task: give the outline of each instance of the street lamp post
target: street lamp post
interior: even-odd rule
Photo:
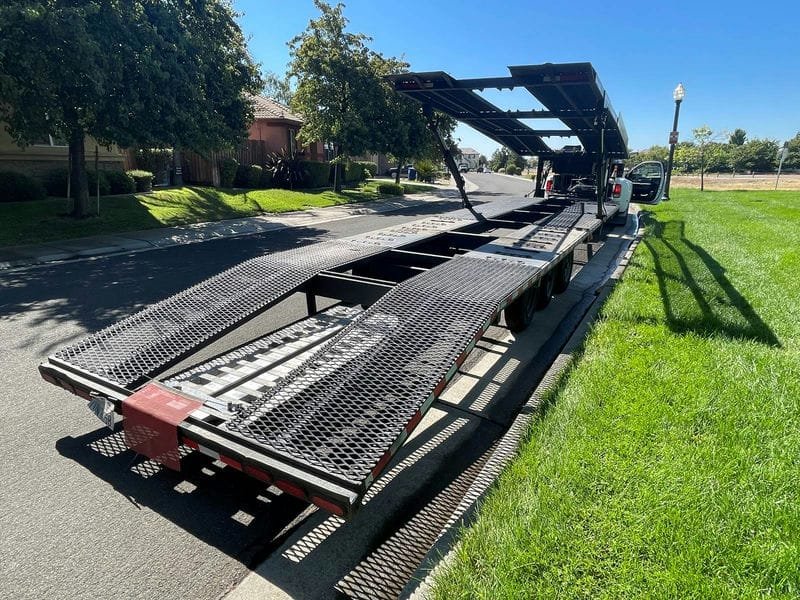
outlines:
[[[680,107],[680,105],[685,95],[685,90],[683,84],[679,83],[673,92],[673,98],[675,101],[675,109],[673,125],[669,140],[670,148],[664,195],[663,199],[668,201],[675,148],[678,140],[678,133],[677,129]]]

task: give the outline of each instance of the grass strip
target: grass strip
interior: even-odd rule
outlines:
[[[464,530],[453,561],[435,581],[434,598],[716,598],[797,597],[800,592],[800,270],[800,194],[796,192],[704,192],[676,189],[672,201],[650,208],[646,232],[620,285],[614,290],[572,370],[552,392],[516,458],[487,497],[473,526]]]
[[[100,215],[78,220],[65,216],[69,212],[71,201],[62,197],[33,202],[0,203],[0,247],[23,244],[31,244],[89,236],[245,217],[266,213],[277,213],[376,200],[385,197],[377,193],[377,182],[368,182],[359,187],[336,193],[331,190],[294,191],[278,189],[256,190],[227,190],[203,187],[187,187],[159,190],[152,193],[100,197]],[[409,194],[434,189],[429,186],[416,186]],[[90,204],[94,210],[95,204],[93,199]]]

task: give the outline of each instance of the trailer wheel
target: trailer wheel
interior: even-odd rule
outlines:
[[[555,279],[553,287],[553,293],[558,294],[563,293],[567,288],[570,282],[572,270],[574,262],[574,252],[571,252],[562,259],[555,269]]]
[[[548,306],[553,295],[555,278],[553,270],[552,270],[542,277],[536,290],[535,307],[536,310],[541,310]]]
[[[536,300],[538,288],[532,288],[527,290],[518,298],[513,302],[507,306],[504,312],[506,325],[512,332],[518,332],[522,331],[528,327],[532,320],[536,309]]]

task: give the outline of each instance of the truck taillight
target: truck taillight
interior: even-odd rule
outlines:
[[[613,185],[612,192],[612,197],[615,198],[619,198],[621,195],[622,187],[620,183],[616,183]]]
[[[549,192],[552,191],[553,184],[553,180],[551,179],[550,179],[546,181],[545,187],[545,191]]]

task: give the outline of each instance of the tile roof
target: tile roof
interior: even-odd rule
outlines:
[[[254,106],[254,115],[256,119],[270,119],[290,121],[302,124],[303,120],[302,118],[292,113],[288,107],[270,98],[260,95],[255,95],[252,97]]]
[[[476,150],[472,148],[466,147],[468,148],[461,148],[460,150],[462,155],[467,155],[472,154],[476,155],[480,153]]]

